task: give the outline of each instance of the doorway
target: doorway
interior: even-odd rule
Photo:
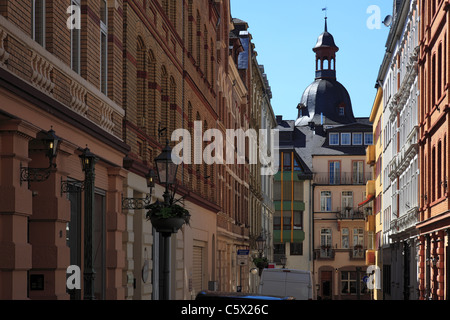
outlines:
[[[321,274],[321,299],[326,300],[332,300],[332,271],[322,271]]]

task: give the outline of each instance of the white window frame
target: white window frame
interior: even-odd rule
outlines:
[[[333,146],[337,146],[341,143],[339,143],[340,139],[340,137],[339,133],[330,133],[329,136],[329,144]],[[333,143],[333,141],[332,137],[337,137],[337,143]]]
[[[373,133],[364,133],[364,145],[373,145],[374,141],[373,140]],[[368,137],[371,136],[372,142],[370,143],[367,142],[367,137]]]
[[[45,11],[46,5],[46,0],[32,0],[32,13],[31,11],[32,17],[32,39],[38,43],[43,47],[45,48],[46,32],[46,9]],[[36,3],[37,1],[41,1],[42,3],[42,19],[41,23],[42,31],[42,37],[41,39],[37,39],[36,30]]]
[[[352,136],[352,141],[353,145],[362,145],[363,143],[363,139],[364,137],[362,133],[360,132],[358,133],[353,133]],[[360,137],[360,141],[359,143],[354,140],[356,140],[355,137],[359,135]]]
[[[321,191],[321,198],[320,202],[321,208],[321,212],[331,212],[332,210],[332,195],[331,191]]]
[[[351,133],[341,133],[341,145],[343,145],[347,146],[351,145],[352,141],[352,137]],[[344,140],[348,139],[348,143]],[[345,137],[347,138],[344,138]]]

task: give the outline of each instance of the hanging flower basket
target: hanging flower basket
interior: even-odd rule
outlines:
[[[258,269],[263,269],[268,268],[269,263],[268,262],[267,258],[258,258],[260,257],[252,259],[254,264],[255,264]]]
[[[188,210],[183,207],[176,204],[172,204],[166,205],[157,201],[157,202],[146,207],[149,210],[146,215],[147,219],[150,220],[153,226],[157,232],[164,233],[177,233],[180,228],[185,224],[189,225],[191,215]]]

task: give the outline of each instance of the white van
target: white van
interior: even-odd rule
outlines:
[[[259,294],[279,296],[289,296],[293,297],[297,300],[313,300],[313,281],[311,272],[307,271],[286,269],[264,269],[262,273],[259,289]]]

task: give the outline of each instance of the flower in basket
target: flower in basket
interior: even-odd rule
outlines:
[[[186,224],[189,225],[191,215],[188,210],[181,206],[174,203],[167,205],[158,201],[146,207],[148,211],[146,215],[147,219],[162,219],[179,218],[183,219]]]
[[[259,268],[267,268],[268,266],[268,259],[265,257],[258,257],[253,259],[253,263]]]

